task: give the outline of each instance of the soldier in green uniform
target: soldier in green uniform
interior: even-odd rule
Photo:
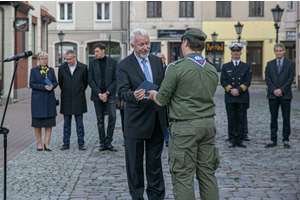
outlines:
[[[199,183],[201,200],[215,200],[219,199],[218,185],[215,175],[215,171],[219,164],[219,159],[218,150],[215,146],[215,139],[216,131],[214,118],[215,110],[214,96],[218,81],[218,76],[215,68],[203,58],[201,54],[205,46],[206,34],[197,28],[187,28],[182,38],[182,43],[181,47],[184,57],[183,59],[174,62],[169,65],[164,79],[158,92],[153,90],[148,92],[150,94],[148,98],[155,101],[157,105],[162,106],[169,103],[169,107],[170,117],[175,120],[170,127],[169,152],[169,163],[172,179],[174,199],[179,200],[195,200],[193,177],[195,172]]]

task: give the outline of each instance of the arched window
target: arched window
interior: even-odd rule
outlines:
[[[93,45],[99,42],[104,44],[105,46],[105,55],[108,56],[109,56],[109,48],[108,41],[98,41],[96,42],[92,42],[87,44],[87,53],[88,57],[87,59],[88,63],[92,60],[96,58],[93,51]],[[121,58],[121,50],[119,44],[120,43],[114,42],[110,42],[110,57],[117,60],[117,62],[119,62]]]
[[[55,66],[57,67],[66,62],[66,57],[65,53],[69,50],[73,50],[74,51],[76,56],[77,56],[77,44],[68,42],[63,42],[61,46],[61,43],[56,43],[55,46]],[[61,57],[63,59],[62,61],[64,62],[61,62]],[[62,55],[61,53],[62,50]]]

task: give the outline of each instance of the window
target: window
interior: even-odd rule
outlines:
[[[71,3],[59,3],[60,11],[60,18],[58,18],[62,21],[72,21],[73,19],[73,4]]]
[[[194,17],[194,7],[193,3],[195,2],[191,1],[180,1],[179,4],[179,17]]]
[[[231,2],[229,1],[217,1],[216,4],[216,17],[231,17]]]
[[[286,7],[287,11],[291,11],[295,10],[295,2],[293,1],[287,1],[286,3]]]
[[[147,17],[161,17],[161,1],[148,1],[147,4]]]
[[[69,50],[73,50],[75,53],[76,56],[77,54],[77,44],[68,42],[63,42],[62,44],[60,43],[56,43],[55,46],[55,66],[57,67],[66,62],[66,57],[65,53]]]
[[[106,3],[97,3],[97,15],[96,20],[99,21],[109,21],[110,19],[110,3],[108,2],[104,2]]]
[[[249,16],[252,17],[263,17],[264,15],[264,2],[262,1],[250,1],[249,4]]]

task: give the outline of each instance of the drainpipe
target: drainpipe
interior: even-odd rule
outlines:
[[[4,16],[5,18],[4,12],[5,12],[4,8],[0,6],[0,8],[2,12],[2,37],[1,42],[2,44],[1,49],[2,47],[1,56],[2,60],[1,61],[1,66],[2,76],[3,78],[1,80],[1,90],[3,90],[3,86],[4,72],[4,66],[3,68],[4,64],[3,60],[4,58],[4,26],[5,22],[4,18],[5,20]],[[0,95],[1,97],[1,93]]]
[[[127,42],[123,40],[123,19],[122,21],[123,17],[123,3],[124,2],[120,1],[120,22],[121,36],[121,43],[124,44],[125,44],[125,58],[127,55]],[[121,57],[122,59],[122,54]]]

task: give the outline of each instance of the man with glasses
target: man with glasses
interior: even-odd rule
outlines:
[[[114,129],[116,120],[116,69],[117,61],[105,55],[105,45],[101,43],[97,43],[93,45],[93,49],[96,59],[92,60],[89,64],[88,77],[88,83],[92,90],[91,99],[94,103],[95,110],[97,119],[98,130],[99,134],[100,146],[99,151],[103,151],[107,150],[112,151],[118,151],[112,145]],[[105,126],[104,122],[105,116],[105,109],[108,113],[108,121],[107,134],[105,134]]]
[[[60,150],[66,150],[70,148],[71,125],[72,115],[75,115],[76,129],[78,140],[79,150],[86,150],[86,147],[84,145],[84,134],[83,117],[83,113],[87,113],[87,108],[85,91],[87,87],[88,83],[88,74],[87,65],[79,62],[76,58],[75,52],[72,50],[68,50],[66,53],[66,58],[67,62],[59,66],[58,76],[59,86],[61,90],[61,102],[60,113],[64,115],[63,145]]]

